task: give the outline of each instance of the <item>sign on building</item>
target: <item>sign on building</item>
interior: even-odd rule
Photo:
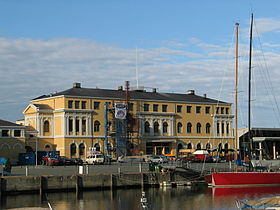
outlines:
[[[120,119],[125,119],[126,117],[127,110],[126,109],[126,105],[123,103],[115,103],[115,118]]]

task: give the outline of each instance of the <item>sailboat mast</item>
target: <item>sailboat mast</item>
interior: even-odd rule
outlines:
[[[250,37],[250,41],[249,58],[249,74],[248,78],[249,82],[248,91],[248,137],[250,144],[250,148],[249,155],[251,156],[252,154],[253,146],[251,138],[251,105],[251,78],[252,58],[252,40],[253,22],[253,14],[251,14],[251,20]]]
[[[234,24],[236,25],[236,57],[235,62],[236,60],[235,67],[235,140],[234,149],[235,147],[234,159],[236,160],[238,159],[237,155],[238,145],[238,31],[239,23]]]

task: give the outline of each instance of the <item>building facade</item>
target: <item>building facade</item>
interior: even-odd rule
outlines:
[[[18,160],[19,154],[20,153],[25,153],[25,127],[8,121],[2,120],[0,120],[0,158],[5,158],[10,160],[12,164],[16,164]]]
[[[84,158],[89,150],[96,150],[105,152],[107,147],[110,154],[115,157],[118,145],[119,131],[119,122],[125,123],[125,134],[123,136],[128,140],[127,144],[132,154],[136,153],[141,154],[172,154],[177,155],[180,149],[187,149],[191,150],[202,149],[213,150],[217,148],[226,150],[233,149],[234,145],[233,143],[234,139],[232,129],[233,116],[231,112],[231,104],[219,101],[202,96],[196,95],[194,91],[189,91],[185,94],[167,93],[162,93],[158,92],[153,88],[151,92],[139,88],[134,90],[124,89],[121,87],[115,90],[92,88],[82,88],[80,83],[74,83],[72,88],[64,91],[53,94],[41,96],[32,100],[23,113],[25,117],[24,122],[25,126],[31,127],[37,132],[35,136],[38,140],[36,144],[37,150],[55,150],[60,151],[60,154],[69,157],[79,157]],[[123,103],[127,105],[128,116],[126,121],[119,121],[115,119],[115,103]],[[34,148],[34,144],[28,144]]]

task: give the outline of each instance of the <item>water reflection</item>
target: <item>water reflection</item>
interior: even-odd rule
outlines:
[[[209,188],[198,188],[178,187],[176,188],[155,188],[145,189],[147,199],[151,209],[158,210],[166,210],[175,209],[181,210],[198,209],[202,210],[213,209],[236,209],[235,204],[235,199],[247,199],[258,198],[266,196],[280,194],[280,187],[258,188],[217,188],[213,189]],[[58,210],[82,210],[86,209],[111,210],[141,210],[140,200],[142,192],[142,189],[122,189],[120,190],[112,191],[108,190],[104,191],[88,191],[77,194],[75,192],[61,193],[48,193],[48,197],[52,207]],[[28,195],[11,195],[2,197],[1,204],[1,209],[25,207],[47,207],[47,202],[45,198],[41,199],[39,195],[30,194]]]

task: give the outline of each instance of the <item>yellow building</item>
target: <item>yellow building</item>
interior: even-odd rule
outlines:
[[[60,151],[60,154],[69,157],[79,157],[84,158],[89,150],[94,150],[105,151],[105,124],[104,105],[107,104],[109,109],[108,116],[108,143],[110,151],[114,157],[116,152],[118,127],[115,122],[114,107],[115,103],[124,103],[128,104],[128,110],[130,118],[130,124],[126,127],[132,153],[153,154],[172,154],[176,155],[180,149],[205,149],[212,150],[216,148],[224,149],[224,151],[234,148],[233,141],[231,104],[208,98],[206,95],[202,96],[195,95],[195,91],[189,91],[185,94],[169,93],[161,93],[154,89],[147,91],[142,88],[126,91],[121,86],[115,90],[92,88],[82,88],[80,83],[74,83],[73,87],[64,91],[48,95],[43,95],[37,98],[33,99],[23,113],[25,117],[25,125],[34,128],[37,132],[36,136],[38,140],[37,145],[37,150],[55,150]]]
[[[8,121],[2,120],[0,120],[0,158],[5,158],[10,160],[12,164],[16,164],[18,161],[19,153],[25,153],[25,127]]]

